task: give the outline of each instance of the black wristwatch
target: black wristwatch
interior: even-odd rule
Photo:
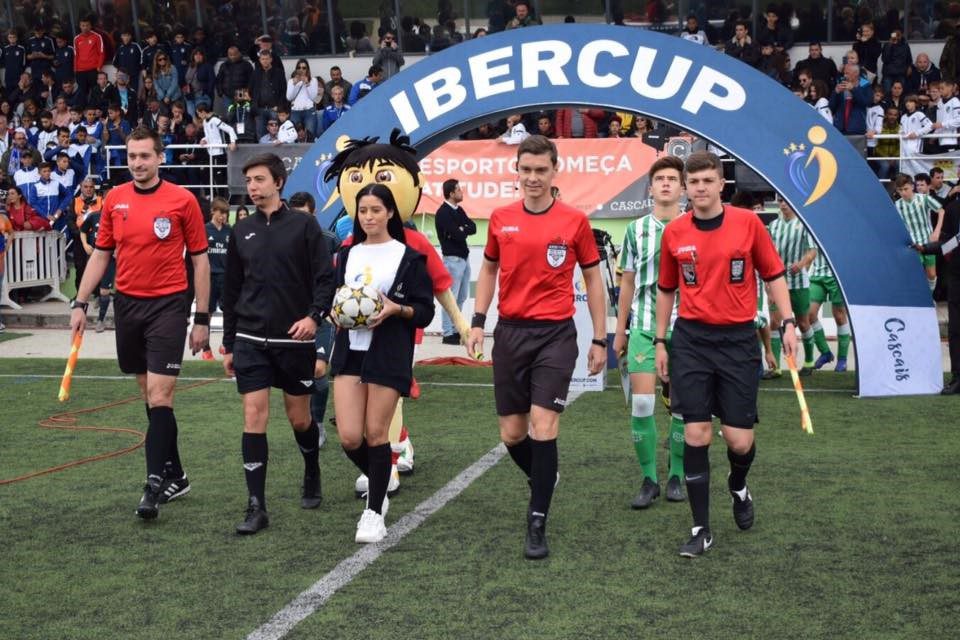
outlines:
[[[84,313],[87,313],[89,304],[88,302],[82,302],[75,299],[71,302],[70,307],[72,309],[82,309]]]
[[[792,324],[795,328],[797,325],[796,319],[793,317],[789,317],[784,319],[783,318],[781,325],[780,330],[785,331],[788,324]]]
[[[603,348],[607,348],[608,344],[608,343],[607,339],[603,338],[602,339],[598,339],[594,338],[596,339],[592,339],[592,344]]]
[[[667,345],[667,340],[664,338],[658,337],[654,337],[653,342],[654,345],[660,344]]]

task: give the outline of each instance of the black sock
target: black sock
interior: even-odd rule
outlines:
[[[369,457],[369,448],[365,440],[363,440],[358,448],[350,450],[344,447],[343,450],[347,456],[363,474],[368,475]]]
[[[709,530],[709,485],[710,481],[709,446],[693,446],[686,442],[684,449],[684,464],[686,485],[695,527],[703,527]]]
[[[523,440],[513,445],[507,445],[507,450],[514,462],[525,474],[529,478],[532,472],[532,456],[531,439],[528,434]]]
[[[106,316],[110,301],[111,297],[108,295],[100,295],[99,300],[98,321],[104,321]]]
[[[391,450],[389,443],[368,448],[369,464],[368,483],[368,508],[378,513],[382,513],[382,504],[387,492],[391,469]]]
[[[530,507],[531,513],[540,513],[545,518],[548,513],[557,478],[558,460],[557,439],[542,441],[529,439],[531,451],[531,494]]]
[[[304,459],[305,469],[305,473],[309,475],[316,475],[319,465],[319,425],[314,421],[312,421],[310,427],[304,431],[300,431],[294,430],[294,436]]]
[[[257,498],[262,508],[265,509],[265,487],[266,469],[268,458],[268,446],[266,434],[244,433],[242,437],[242,455],[246,481],[249,495]]]
[[[756,449],[755,442],[745,454],[738,454],[728,447],[727,452],[727,456],[730,463],[731,471],[728,480],[728,485],[730,490],[739,491],[746,487],[746,477],[748,473],[755,456]]]
[[[148,422],[148,425],[150,419],[151,411],[150,407],[148,403],[145,403],[145,410]]]
[[[152,407],[149,413],[149,425],[146,436],[145,449],[148,477],[154,477],[159,480],[163,478],[165,462],[168,458],[171,442],[175,441],[176,433],[176,424],[172,407]]]

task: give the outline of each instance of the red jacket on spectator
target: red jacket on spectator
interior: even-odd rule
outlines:
[[[30,223],[32,231],[51,230],[50,222],[45,218],[41,216],[28,204],[24,202],[17,206],[10,205],[7,210],[7,214],[15,231],[24,231],[25,223]]]
[[[101,70],[105,60],[105,55],[104,42],[101,36],[93,31],[86,33],[81,33],[76,36],[74,40],[74,72],[93,71]]]
[[[583,138],[598,138],[598,122],[604,118],[605,114],[603,110],[597,109],[589,109],[583,114]],[[573,109],[569,108],[564,109],[559,109],[556,113],[556,121],[554,127],[557,138],[572,138],[571,123],[573,113]]]

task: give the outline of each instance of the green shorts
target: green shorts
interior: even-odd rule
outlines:
[[[830,302],[832,306],[844,306],[844,300],[838,282],[835,277],[811,277],[810,282],[810,302],[820,304],[826,301]]]
[[[920,255],[921,262],[925,268],[936,267],[936,255]]]
[[[811,295],[809,288],[800,288],[798,289],[790,289],[789,292],[792,310],[795,318],[808,315],[809,310]],[[777,310],[776,305],[771,301],[769,306],[771,314]]]
[[[655,356],[654,333],[634,329],[630,332],[628,344],[627,365],[628,374],[643,373],[656,374]],[[671,333],[669,331],[666,336],[668,352],[670,345]]]

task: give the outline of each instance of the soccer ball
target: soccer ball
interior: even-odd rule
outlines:
[[[332,312],[337,323],[341,327],[349,329],[361,328],[366,326],[370,316],[379,313],[383,307],[378,291],[369,285],[353,284],[345,284],[338,289],[334,298]]]

